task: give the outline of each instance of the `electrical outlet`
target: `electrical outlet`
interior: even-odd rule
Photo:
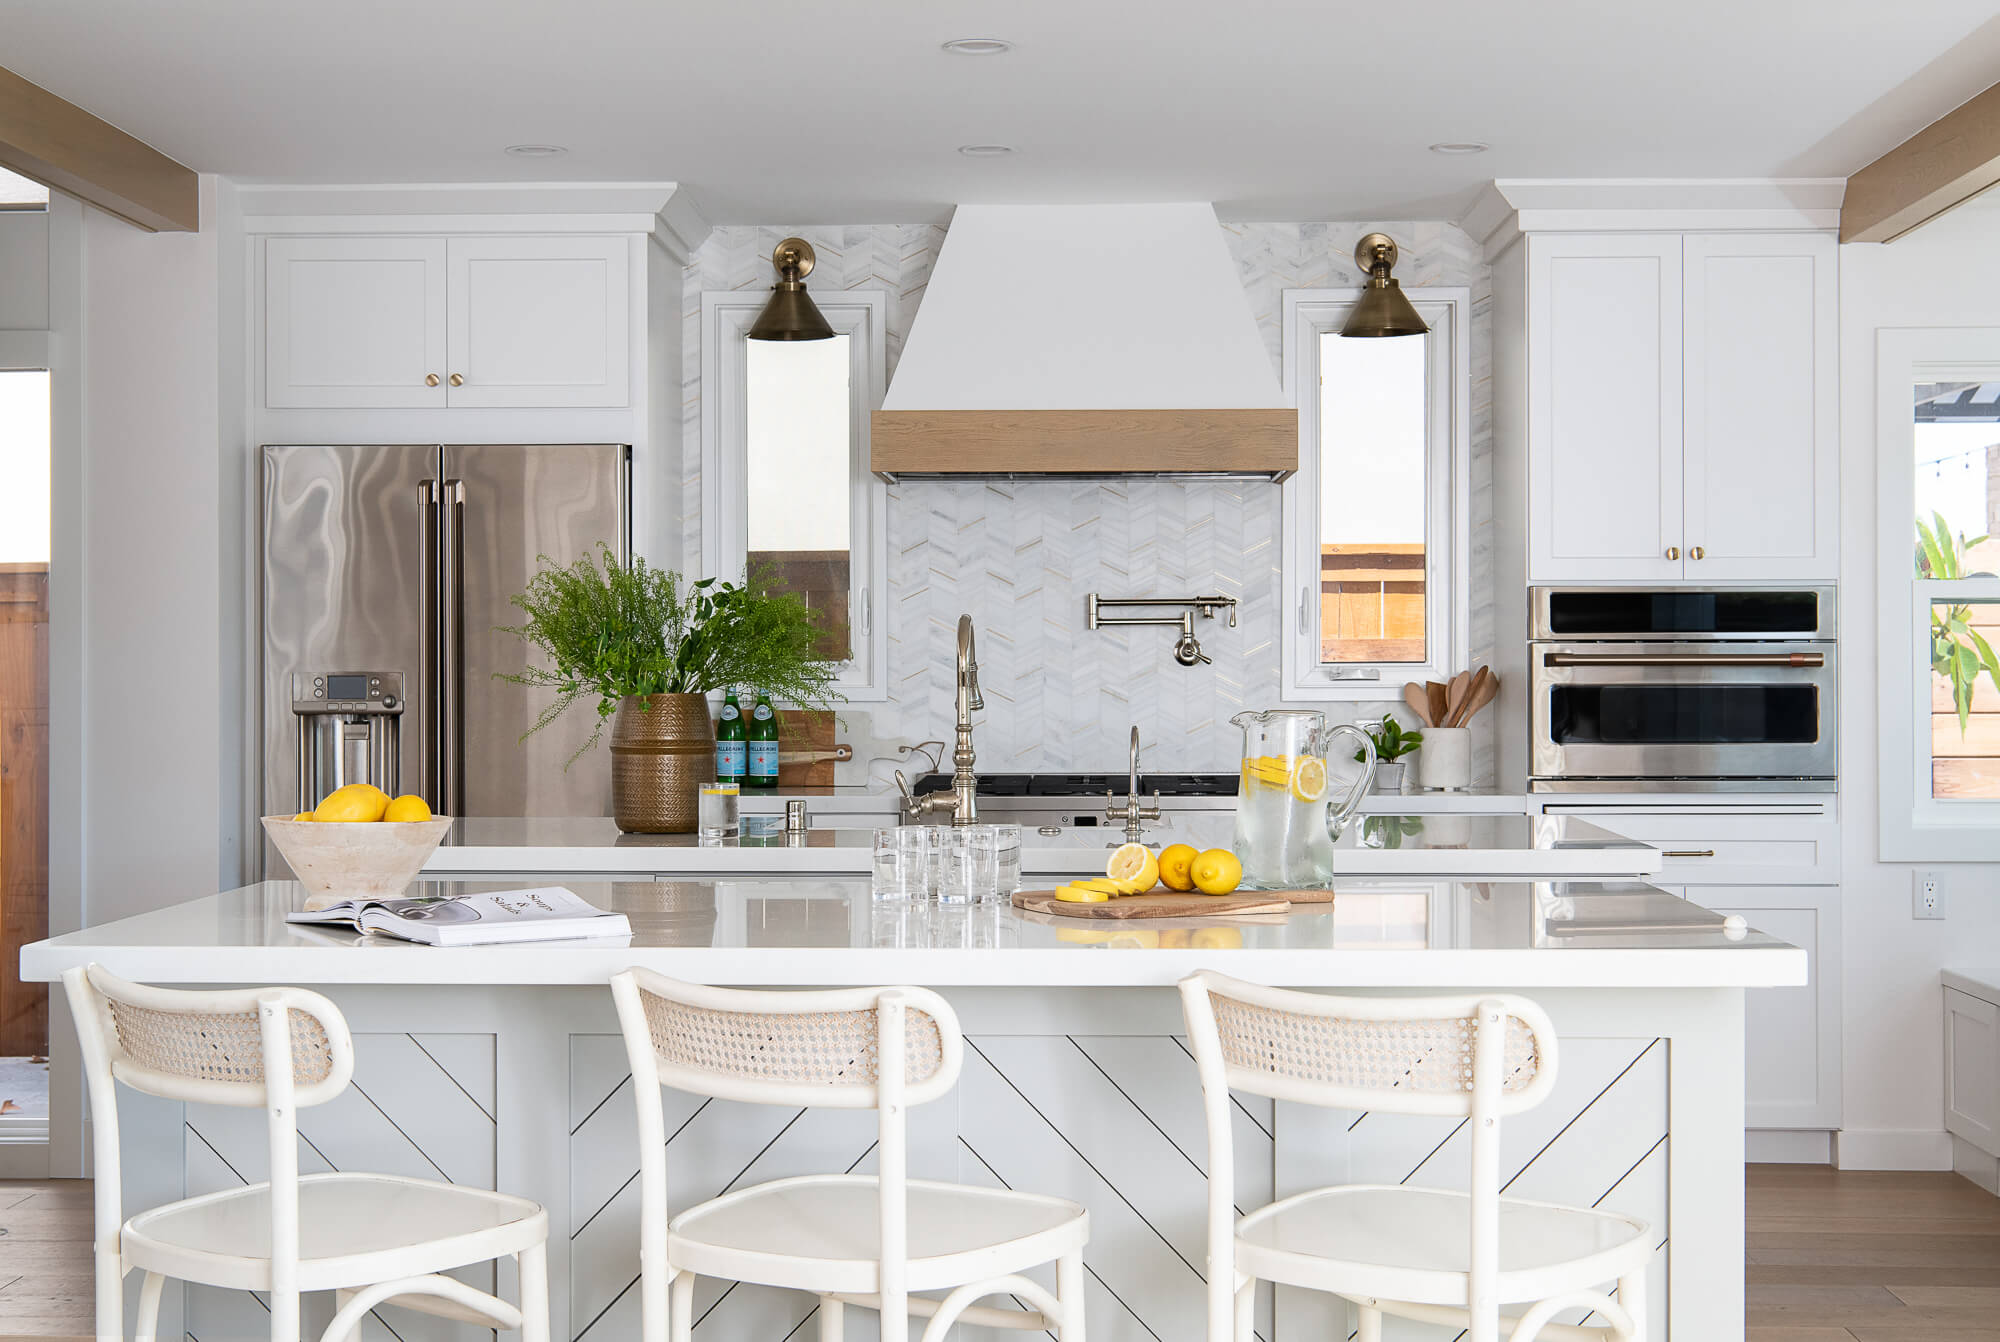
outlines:
[[[1941,920],[1946,918],[1944,873],[1936,870],[1918,870],[1913,873],[1913,918],[1921,920]]]

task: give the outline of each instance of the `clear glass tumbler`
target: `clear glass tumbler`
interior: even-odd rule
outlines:
[[[937,827],[912,825],[874,830],[872,896],[878,901],[924,900],[931,897],[936,880]]]
[[[1015,824],[999,824],[991,827],[995,833],[996,867],[997,880],[994,888],[985,897],[991,902],[1005,904],[1011,903],[1012,897],[1021,887],[1022,857],[1022,827]]]
[[[937,884],[937,900],[944,904],[967,904],[984,902],[996,898],[1001,883],[1000,864],[1000,829],[1015,829],[1015,858],[1018,862],[1018,826],[972,825],[945,830]]]
[[[711,839],[736,837],[740,828],[740,786],[733,782],[705,782],[700,785],[698,799],[698,825],[700,838]]]

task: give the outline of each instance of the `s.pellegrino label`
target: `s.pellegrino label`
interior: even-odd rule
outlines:
[[[779,770],[779,743],[774,711],[765,695],[760,694],[745,732],[748,750],[747,782],[750,786],[772,788],[776,787]]]
[[[745,779],[748,757],[745,726],[735,692],[731,691],[726,694],[717,728],[717,781],[742,783]]]

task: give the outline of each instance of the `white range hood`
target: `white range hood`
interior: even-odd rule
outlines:
[[[873,417],[871,451],[876,472],[889,477],[1080,476],[1137,473],[1282,478],[1297,467],[1296,411],[1287,403],[1211,206],[1204,202],[1136,205],[961,205],[955,215],[880,412]]]

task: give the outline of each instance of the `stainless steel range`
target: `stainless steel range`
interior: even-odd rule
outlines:
[[[1116,809],[1128,796],[1128,776],[1124,773],[998,773],[979,775],[977,782],[979,814],[983,821],[1042,826],[1117,828],[1123,818],[1107,818],[1107,809]],[[1149,807],[1157,795],[1162,823],[1170,826],[1190,817],[1220,815],[1233,822],[1239,777],[1234,773],[1151,773],[1138,776],[1138,793]],[[930,773],[918,778],[912,791],[918,796],[952,791],[953,777],[945,773]]]
[[[1834,588],[1653,590],[1628,588],[1539,588],[1532,591],[1532,640],[1529,646],[1531,719],[1530,790],[1543,792],[1702,791],[1834,791],[1836,770],[1836,660]]]

